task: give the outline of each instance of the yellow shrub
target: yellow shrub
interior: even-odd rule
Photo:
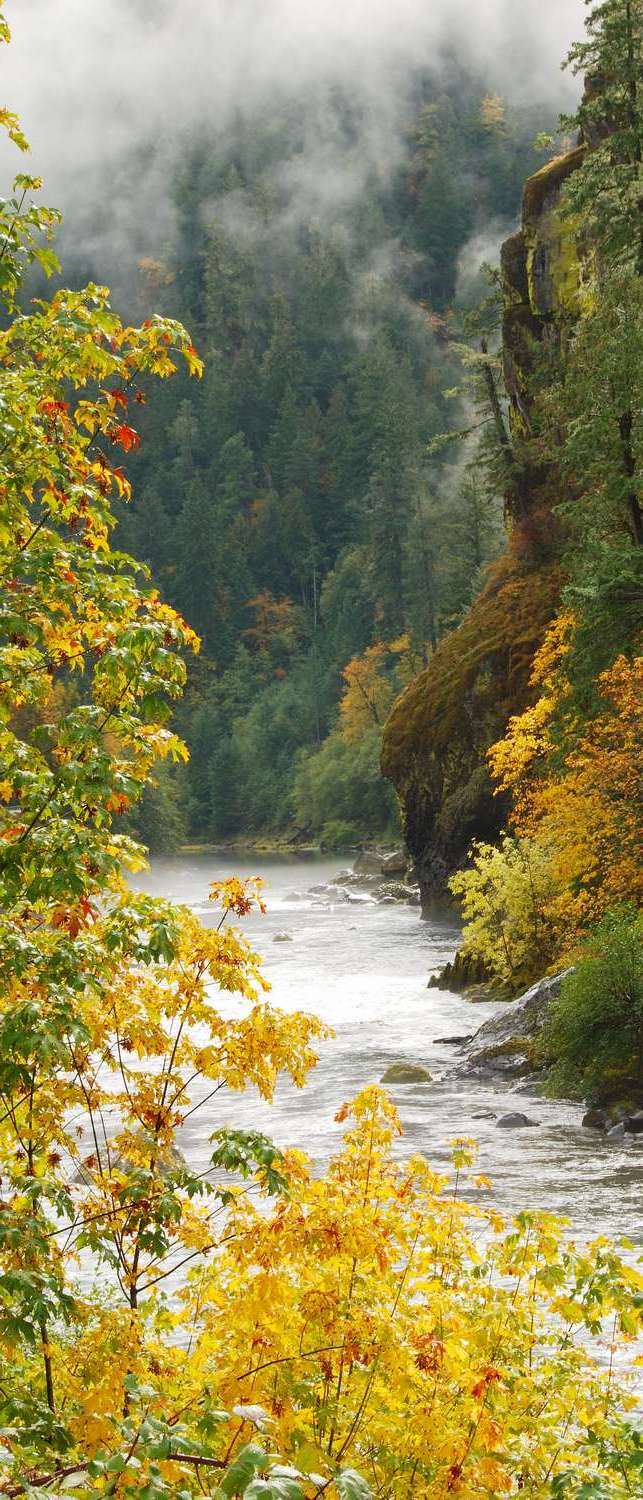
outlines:
[[[556,946],[556,930],[552,914],[557,895],[549,847],[535,840],[517,839],[504,835],[498,846],[478,842],[473,845],[473,862],[471,868],[454,876],[449,884],[452,892],[461,899],[465,926],[461,950],[482,959],[490,972],[517,990],[540,972],[553,957]]]

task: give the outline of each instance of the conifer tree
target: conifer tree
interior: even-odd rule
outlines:
[[[576,114],[564,120],[565,126],[579,127],[588,149],[583,167],[570,178],[567,194],[570,209],[581,216],[590,236],[611,264],[632,267],[643,276],[643,0],[604,0],[603,4],[593,5],[588,16],[586,38],[572,46],[566,65],[587,78],[584,97]]]

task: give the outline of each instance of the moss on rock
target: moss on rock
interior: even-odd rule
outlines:
[[[493,841],[506,819],[506,803],[494,793],[486,770],[486,751],[503,734],[509,718],[528,705],[533,657],[559,604],[561,581],[550,468],[527,461],[509,483],[505,500],[511,529],[506,552],[489,571],[487,583],[459,627],[440,642],[429,664],[395,704],[384,731],[382,770],[395,784],[402,804],[405,832],[425,903],[445,887],[448,877],[462,861],[473,836]],[[529,434],[531,427],[531,383],[540,348],[548,339],[564,339],[579,309],[583,264],[575,223],[561,213],[561,193],[566,179],[582,162],[586,148],[581,146],[547,164],[525,184],[522,229],[503,245],[503,355],[514,436]]]
[[[528,700],[531,663],[559,599],[560,583],[558,565],[525,570],[510,551],[490,571],[489,582],[459,628],[440,643],[427,668],[396,702],[385,729],[382,760],[383,772],[395,782],[403,803],[406,835],[425,899],[444,887],[448,875],[463,858],[472,836],[494,838],[507,815],[504,798],[495,796],[486,768],[486,751],[503,730],[510,715],[521,710]]]

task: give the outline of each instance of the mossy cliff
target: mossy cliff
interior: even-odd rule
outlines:
[[[491,839],[500,831],[507,812],[502,798],[494,797],[486,766],[486,750],[502,733],[509,718],[528,703],[531,664],[559,600],[561,578],[552,501],[558,498],[548,465],[528,459],[517,466],[506,493],[508,532],[506,551],[489,572],[486,585],[457,629],[442,640],[428,666],[396,702],[385,729],[381,768],[396,786],[402,805],[407,841],[416,866],[425,904],[444,889],[448,876],[463,859],[472,837]],[[503,245],[503,357],[515,447],[530,432],[533,372],[540,350],[554,339],[559,344],[578,312],[583,275],[583,254],[572,222],[559,211],[562,185],[583,160],[583,146],[547,164],[526,183],[521,230]]]

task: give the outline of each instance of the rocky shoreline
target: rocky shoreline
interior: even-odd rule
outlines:
[[[421,904],[419,886],[413,877],[408,855],[403,849],[393,851],[366,849],[357,855],[352,869],[341,870],[325,889],[330,890],[341,899],[362,901],[366,896],[379,904],[405,904],[419,908]]]
[[[445,1076],[453,1079],[481,1082],[514,1092],[526,1092],[536,1099],[544,1096],[544,1074],[534,1056],[534,1046],[543,1028],[550,1003],[555,999],[569,970],[545,977],[531,986],[522,996],[505,1002],[497,1013],[471,1034],[436,1038],[434,1045],[453,1045],[461,1055]],[[578,1107],[584,1110],[582,1122],[583,1127],[601,1132],[615,1141],[628,1137],[643,1139],[643,1109],[634,1109],[620,1099],[607,1101],[587,1101]],[[421,1063],[402,1059],[388,1068],[381,1081],[385,1083],[431,1082],[431,1076]],[[540,1122],[519,1110],[496,1113],[486,1109],[484,1118],[494,1118],[498,1128],[517,1129],[537,1127]],[[489,985],[473,986],[485,990],[484,997],[473,994],[470,998],[494,999]]]

